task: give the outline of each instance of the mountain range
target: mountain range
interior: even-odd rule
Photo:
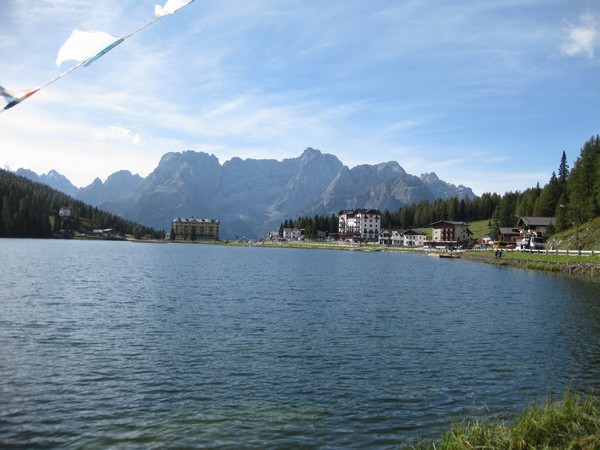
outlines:
[[[172,152],[163,155],[156,169],[145,178],[125,170],[114,173],[103,182],[98,178],[86,187],[77,188],[64,176],[53,170],[43,176],[26,169],[18,169],[17,174],[48,185],[84,202],[144,225],[170,231],[172,219],[193,217],[216,219],[221,222],[220,237],[227,240],[237,236],[262,237],[269,231],[277,228],[284,220],[305,216],[337,214],[342,209],[368,208],[395,211],[405,205],[454,197],[475,198],[473,190],[461,185],[457,186],[440,180],[434,172],[416,176],[408,174],[396,161],[370,165],[360,165],[350,169],[335,156],[308,147],[299,157],[286,159],[282,161],[232,158],[221,165],[216,156],[194,151]]]

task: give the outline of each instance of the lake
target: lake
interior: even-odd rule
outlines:
[[[201,245],[45,240],[4,240],[0,241],[0,447],[23,448],[241,448],[375,448],[399,446],[417,437],[437,437],[456,417],[509,417],[533,402],[571,390],[578,392],[600,391],[600,284],[551,274],[427,256],[423,254],[305,250]]]

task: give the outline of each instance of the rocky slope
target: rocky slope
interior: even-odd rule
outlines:
[[[456,196],[475,198],[471,188],[452,185],[441,180],[433,173],[416,176],[408,174],[396,161],[372,165],[362,165],[349,169],[336,157],[308,147],[299,157],[277,161],[234,158],[221,164],[215,156],[193,151],[165,153],[154,171],[146,179],[122,170],[112,175],[103,183],[99,178],[90,185],[75,192],[74,196],[83,201],[102,208],[128,219],[159,229],[170,230],[171,221],[178,217],[217,218],[221,223],[221,238],[233,238],[237,236],[261,237],[288,218],[318,214],[326,215],[337,214],[340,210],[360,207],[395,210],[407,204]]]

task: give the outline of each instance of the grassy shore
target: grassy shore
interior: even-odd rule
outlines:
[[[561,401],[549,400],[543,404],[535,404],[518,416],[509,421],[498,419],[490,421],[468,420],[456,422],[441,437],[438,442],[419,442],[406,448],[414,450],[505,449],[600,449],[600,402],[598,398],[591,395],[583,397],[568,392]]]
[[[559,253],[556,254],[551,252],[547,253],[543,251],[539,252],[517,251],[503,251],[501,259],[504,260],[523,261],[545,263],[563,263],[567,264],[572,263],[600,264],[600,253],[595,253],[594,255],[587,253],[579,255],[572,253],[568,255]],[[465,252],[470,255],[480,255],[494,257],[494,251],[489,251],[481,252],[477,251]]]
[[[530,252],[503,252],[501,257],[496,257],[494,252],[486,252],[470,251],[463,254],[461,258],[473,261],[504,266],[508,266],[526,269],[556,272],[560,272],[571,275],[579,275],[596,279],[600,279],[600,255],[582,254],[583,255],[571,254],[567,255],[563,254],[559,254]]]

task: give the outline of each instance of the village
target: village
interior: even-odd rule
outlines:
[[[338,214],[338,233],[329,233],[317,230],[316,241],[345,242],[356,244],[373,243],[384,246],[414,248],[435,248],[447,250],[464,249],[476,247],[486,249],[513,250],[544,250],[544,238],[548,228],[554,224],[554,217],[533,217],[527,216],[519,217],[514,227],[499,227],[499,238],[494,241],[488,234],[476,240],[470,230],[468,222],[449,220],[436,221],[429,225],[430,232],[423,229],[388,229],[381,226],[382,212],[376,209],[359,208],[355,209],[341,210]],[[170,239],[179,241],[219,241],[219,223],[217,219],[178,218],[173,221]],[[304,229],[286,227],[268,234],[267,240],[279,244],[307,240]]]

